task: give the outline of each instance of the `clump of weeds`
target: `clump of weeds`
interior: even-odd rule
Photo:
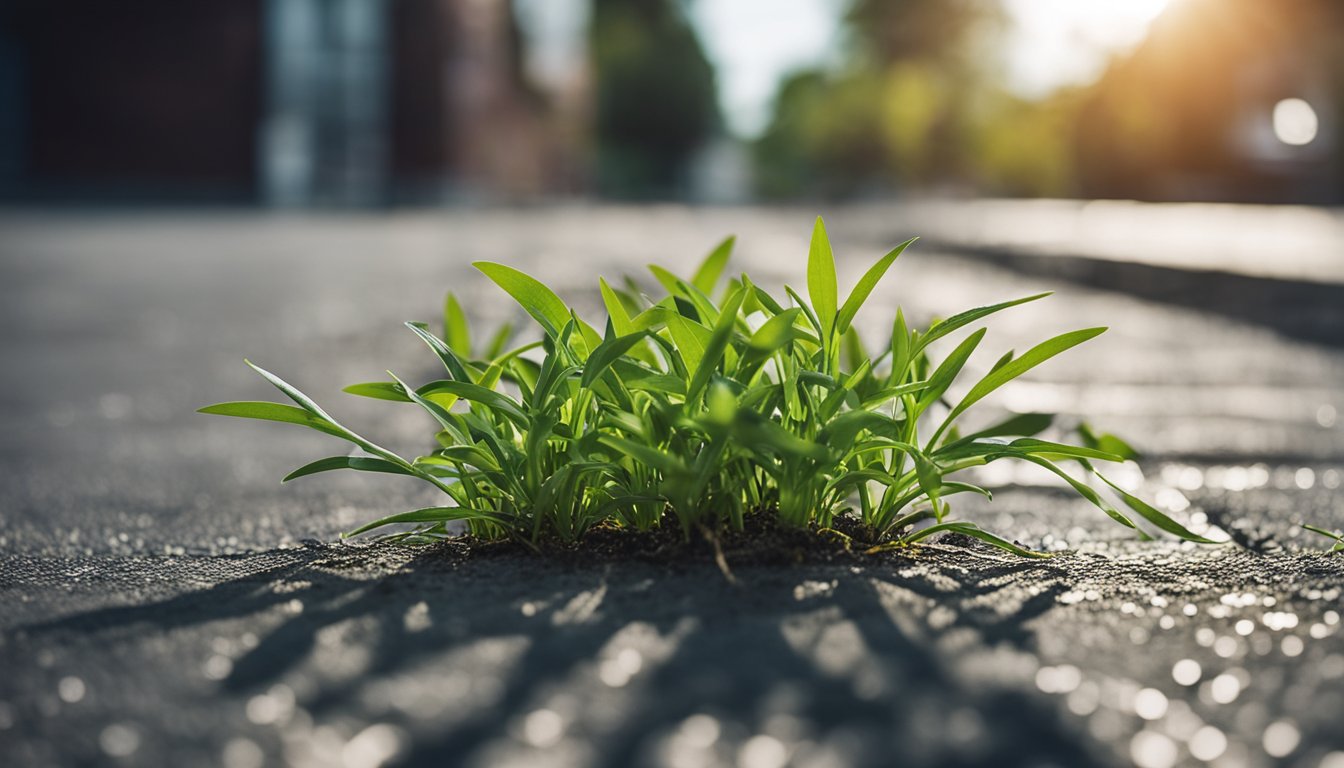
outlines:
[[[1115,521],[1147,537],[1130,515],[1186,540],[1209,542],[1107,478],[1095,467],[1133,457],[1124,441],[1082,428],[1076,445],[1038,438],[1053,422],[1048,414],[1022,414],[974,428],[962,426],[975,406],[1010,381],[1106,330],[1087,327],[1050,338],[1018,355],[1005,353],[969,388],[958,381],[987,330],[973,328],[941,360],[931,357],[931,345],[1004,310],[1044,298],[1045,293],[975,308],[915,329],[896,308],[889,342],[870,355],[853,327],[856,314],[912,240],[896,247],[871,266],[845,297],[838,291],[835,262],[823,222],[816,220],[806,268],[806,295],[787,286],[782,296],[765,291],[746,274],[724,277],[734,239],[725,240],[688,276],[650,267],[664,294],[651,298],[630,281],[598,282],[607,317],[599,326],[590,325],[543,283],[509,266],[481,261],[474,266],[525,309],[540,329],[540,338],[510,349],[507,329],[481,345],[472,338],[464,310],[452,295],[446,301],[442,336],[420,322],[407,324],[442,363],[443,377],[414,387],[400,378],[349,386],[346,392],[423,409],[437,427],[431,452],[408,459],[347,427],[292,385],[256,365],[251,366],[293,402],[222,402],[202,412],[298,424],[354,445],[353,455],[336,455],[301,466],[285,480],[338,469],[401,475],[435,486],[445,497],[442,505],[392,514],[360,526],[351,535],[394,525],[399,541],[424,542],[465,533],[478,539],[576,542],[596,527],[642,532],[674,525],[685,538],[742,530],[750,515],[769,515],[782,525],[842,536],[867,548],[905,547],[942,532],[965,534],[1022,557],[1044,556],[953,516],[951,500],[961,494],[991,495],[965,479],[966,470],[998,461],[1027,462],[1052,473]]]

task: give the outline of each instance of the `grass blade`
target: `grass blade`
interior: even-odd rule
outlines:
[[[1127,506],[1146,520],[1158,528],[1186,540],[1204,544],[1215,544],[1220,543],[1192,532],[1159,510],[1123,489],[1100,473],[1096,473],[1098,477],[1117,493]]]
[[[479,261],[472,264],[507,293],[540,324],[550,337],[557,337],[571,317],[571,311],[555,293],[541,282],[521,271],[504,265],[486,261]],[[580,332],[586,345],[584,352],[597,346],[602,341],[599,333],[586,323],[580,323]]]
[[[837,309],[838,291],[834,257],[822,218],[819,216],[816,221],[810,242],[807,275],[808,292],[812,307],[820,324],[823,345],[829,348],[829,338],[835,326]]]
[[[735,243],[735,236],[729,236],[718,244],[705,258],[694,273],[691,282],[694,286],[707,295],[712,294],[726,266]]]
[[[343,535],[343,538],[352,537],[383,526],[395,524],[410,523],[447,522],[458,520],[478,520],[492,523],[508,528],[512,521],[510,517],[484,511],[460,507],[429,507],[396,514],[373,521]]]
[[[198,413],[229,416],[295,424],[308,427],[327,434],[344,438],[345,436],[337,426],[328,420],[298,407],[280,403],[257,401],[240,401],[215,404],[198,409]]]
[[[351,394],[369,398],[395,402],[410,403],[414,402],[406,394],[399,384],[392,382],[367,382],[345,386],[342,391]]]
[[[838,315],[836,327],[838,333],[843,334],[848,330],[858,311],[896,259],[903,253],[905,249],[914,243],[919,238],[911,238],[888,253],[866,272],[856,285],[840,310]]]
[[[686,398],[688,403],[696,400],[723,359],[727,350],[734,329],[737,316],[745,295],[743,291],[737,291],[724,306],[717,323],[705,344],[704,351],[687,386]]]
[[[984,530],[973,524],[965,522],[946,522],[929,526],[913,533],[903,539],[902,543],[911,544],[935,534],[946,532],[963,534],[978,539],[1017,556],[1028,558],[1043,559],[1053,557],[1051,553],[1030,550],[996,535]]]
[[[274,374],[250,362],[245,360],[246,364],[265,378],[269,382],[305,410],[328,421],[334,426],[340,427],[330,416],[305,394]]]
[[[466,364],[449,345],[429,331],[424,323],[410,322],[404,324],[424,341],[439,358],[452,378],[461,381],[471,381],[471,377],[467,371]]]
[[[295,470],[285,477],[281,482],[288,482],[295,479],[317,473],[341,469],[348,469],[360,471],[394,474],[415,477],[414,473],[398,465],[384,459],[369,457],[360,457],[338,456],[317,460]]]
[[[618,336],[627,336],[636,332],[626,308],[617,295],[604,278],[599,278],[599,285],[604,304],[607,310],[609,318],[615,331]]]
[[[633,346],[646,338],[649,333],[641,331],[606,340],[595,349],[585,364],[581,382],[582,387],[589,387],[604,373],[609,369],[612,364],[626,354]]]
[[[1301,524],[1304,529],[1326,537],[1335,541],[1335,545],[1329,550],[1331,553],[1344,551],[1344,534],[1330,531],[1320,527],[1308,524]]]
[[[444,307],[443,320],[444,339],[448,346],[460,356],[466,358],[471,357],[471,342],[468,322],[465,314],[455,295],[450,292],[446,295]]]
[[[934,341],[984,317],[1009,308],[1041,299],[1050,296],[1052,292],[1046,292],[996,304],[976,308],[957,314],[931,326],[922,338],[913,353],[914,355]]]
[[[975,385],[952,410],[934,435],[933,443],[952,421],[972,405],[999,387],[1055,356],[1104,332],[1107,328],[1099,327],[1074,331],[1062,334],[1039,344],[1017,358],[988,374]]]

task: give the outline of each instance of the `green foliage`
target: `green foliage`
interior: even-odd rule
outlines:
[[[575,541],[597,525],[639,531],[675,524],[687,536],[698,529],[742,528],[747,515],[772,515],[794,527],[830,528],[841,515],[857,523],[871,545],[907,546],[939,532],[960,532],[1019,555],[1038,555],[969,523],[948,520],[950,496],[990,493],[956,477],[970,468],[1006,459],[1030,462],[1058,475],[1082,496],[1126,527],[1139,528],[1119,507],[1124,506],[1155,527],[1188,540],[1207,541],[1095,472],[1093,462],[1120,462],[1134,454],[1126,443],[1083,427],[1081,446],[1036,438],[1052,424],[1050,415],[1024,414],[961,435],[962,415],[1002,385],[1105,330],[1099,327],[1060,334],[1018,356],[1006,355],[970,387],[958,385],[959,376],[984,337],[985,329],[974,330],[939,362],[930,357],[930,344],[995,313],[1045,296],[1037,295],[962,312],[921,331],[912,329],[897,309],[891,340],[871,358],[851,323],[865,301],[910,242],[902,244],[878,261],[846,296],[838,287],[835,259],[821,219],[816,221],[806,270],[808,301],[786,286],[787,300],[778,299],[745,276],[722,280],[733,240],[725,240],[687,280],[659,267],[651,268],[667,294],[657,297],[599,280],[608,315],[604,333],[587,324],[550,289],[522,272],[490,262],[475,265],[535,319],[543,338],[506,351],[500,334],[483,350],[473,344],[462,307],[451,297],[445,305],[443,339],[416,322],[407,325],[436,354],[447,376],[413,388],[400,379],[352,385],[348,393],[421,407],[437,425],[436,448],[413,460],[404,459],[343,426],[291,385],[263,369],[256,369],[296,404],[244,402],[209,406],[203,412],[299,424],[353,443],[363,455],[324,458],[292,472],[286,480],[337,469],[407,475],[431,483],[448,497],[445,505],[393,515],[363,526],[356,533],[395,523],[413,526],[396,536],[418,542],[451,534],[449,524],[460,520],[477,537]],[[1120,499],[1117,506],[1085,481],[1095,476]],[[1063,468],[1071,462],[1081,468],[1081,479]]]
[[[1302,527],[1309,531],[1325,537],[1333,542],[1333,545],[1329,551],[1330,553],[1344,552],[1344,534],[1327,530],[1323,528],[1308,524],[1303,524]]]
[[[719,120],[713,67],[705,55],[681,3],[674,0],[594,0],[589,31],[590,60],[593,91],[593,133],[598,191],[608,196],[634,198],[678,196],[684,192],[684,170],[696,149],[711,136]]]

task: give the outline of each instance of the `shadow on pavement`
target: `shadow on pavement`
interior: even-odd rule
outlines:
[[[1264,326],[1290,338],[1333,347],[1344,347],[1344,285],[1251,276],[1222,272],[1190,270],[1136,263],[1064,256],[1031,254],[1007,249],[979,248],[943,244],[944,248],[958,254],[1028,274],[1058,278],[1095,288],[1122,292],[1144,299],[1222,315],[1237,321]]]
[[[766,731],[791,746],[859,765],[934,765],[1080,765],[1106,762],[1086,736],[1067,726],[1050,701],[1007,676],[976,677],[957,663],[970,653],[1030,651],[1026,623],[1049,610],[1063,587],[1060,574],[1035,564],[1012,562],[938,566],[909,576],[888,568],[857,573],[845,565],[739,569],[740,586],[731,586],[709,564],[669,565],[645,562],[569,565],[513,555],[474,557],[440,549],[425,550],[389,574],[372,577],[360,557],[317,548],[279,554],[273,567],[158,602],[94,610],[19,630],[33,640],[66,633],[157,634],[217,620],[271,616],[299,600],[303,609],[262,634],[256,646],[238,658],[218,690],[223,697],[248,696],[297,673],[315,678],[300,702],[316,723],[338,718],[373,719],[364,697],[369,681],[421,672],[425,664],[488,640],[522,637],[526,648],[503,672],[494,702],[447,721],[406,719],[398,724],[412,733],[399,765],[488,764],[511,750],[525,756],[530,748],[515,726],[558,690],[570,692],[594,712],[614,690],[598,678],[598,663],[633,625],[665,642],[666,653],[653,653],[628,688],[617,716],[596,724],[581,710],[569,726],[570,736],[591,748],[586,763],[616,768],[669,763],[678,727],[691,715],[709,714],[721,724],[720,759],[733,760],[735,745]],[[358,622],[367,662],[361,674],[329,679],[311,661],[332,628]],[[418,627],[405,620],[422,602],[432,620]]]

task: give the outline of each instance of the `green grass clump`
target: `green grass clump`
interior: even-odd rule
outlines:
[[[1080,446],[1037,438],[1052,423],[1049,415],[1025,414],[963,433],[960,426],[969,409],[1007,382],[1105,330],[1095,327],[1057,335],[1018,355],[1005,354],[969,389],[953,385],[986,333],[975,329],[938,362],[930,358],[930,345],[993,314],[1047,296],[1041,294],[961,312],[917,331],[897,309],[890,342],[870,357],[852,326],[856,313],[911,240],[886,253],[841,302],[832,251],[821,219],[816,220],[807,265],[807,299],[788,286],[783,300],[763,290],[744,275],[723,280],[733,238],[719,245],[688,279],[656,266],[650,268],[667,295],[648,298],[628,280],[617,286],[598,280],[608,316],[602,330],[585,322],[544,284],[513,268],[483,261],[474,265],[522,306],[541,328],[542,339],[509,350],[507,329],[482,348],[473,343],[463,310],[450,294],[441,338],[421,323],[407,324],[437,355],[447,376],[414,388],[399,378],[347,387],[352,394],[419,406],[437,423],[437,449],[409,461],[342,425],[304,394],[272,373],[252,366],[296,404],[237,402],[208,406],[203,412],[299,424],[352,443],[359,455],[324,458],[293,471],[286,480],[338,468],[405,475],[429,483],[448,497],[445,505],[395,514],[359,527],[351,535],[394,524],[413,525],[395,536],[419,542],[450,535],[449,522],[462,521],[476,537],[574,541],[596,526],[643,531],[674,524],[684,532],[742,529],[749,514],[773,515],[789,526],[830,529],[839,514],[853,515],[869,544],[907,545],[946,530],[968,534],[1020,555],[1036,554],[966,522],[949,520],[951,496],[990,493],[956,477],[965,469],[1007,459],[1029,462],[1051,471],[1118,522],[1145,535],[1128,515],[1085,481],[1095,477],[1126,507],[1158,528],[1193,541],[1208,542],[1095,472],[1092,462],[1121,462],[1132,454],[1121,440],[1080,430]],[[1060,462],[1077,463],[1084,480],[1065,471]]]

